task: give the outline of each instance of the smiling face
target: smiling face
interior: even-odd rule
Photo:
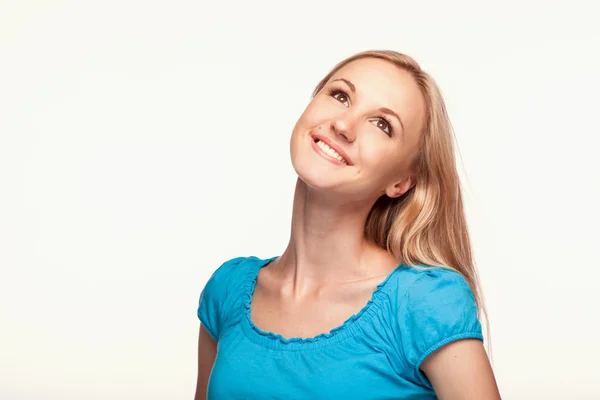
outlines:
[[[374,58],[363,58],[350,62],[334,73],[325,85],[313,98],[295,125],[291,139],[291,157],[294,168],[301,179],[309,186],[321,190],[343,195],[350,201],[373,201],[385,193],[391,197],[398,197],[408,190],[412,183],[409,167],[417,151],[425,114],[425,107],[422,94],[416,82],[409,73],[387,61]]]

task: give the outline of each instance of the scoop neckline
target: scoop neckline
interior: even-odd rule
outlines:
[[[356,313],[347,318],[342,324],[332,329],[327,333],[321,333],[315,336],[306,338],[297,337],[287,338],[277,333],[262,330],[253,323],[251,317],[251,304],[260,270],[268,265],[280,256],[263,259],[252,257],[256,263],[248,271],[243,288],[243,315],[242,327],[245,334],[253,342],[267,348],[293,351],[321,347],[336,343],[351,337],[360,330],[360,325],[367,321],[367,315],[374,305],[388,297],[383,294],[383,290],[390,280],[403,265],[402,263],[389,273],[384,280],[377,285],[366,304]]]

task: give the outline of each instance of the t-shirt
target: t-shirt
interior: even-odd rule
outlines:
[[[250,315],[252,297],[260,269],[277,257],[263,259],[251,256],[231,259],[220,266],[209,279],[200,295],[198,315],[202,325],[217,343],[217,353],[208,384],[207,396],[208,400],[251,399],[283,399],[287,400],[350,399],[372,400],[395,399],[437,399],[430,382],[420,370],[421,364],[427,356],[442,346],[456,340],[468,338],[483,339],[473,294],[467,282],[461,274],[441,267],[411,267],[401,264],[378,285],[366,305],[342,324],[328,332],[309,338],[285,338],[279,334],[263,331],[253,324]]]

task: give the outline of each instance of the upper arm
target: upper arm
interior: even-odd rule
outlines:
[[[429,379],[439,400],[497,400],[501,399],[490,363],[481,341],[477,339],[465,339],[450,343],[440,348],[428,356],[421,365],[421,369]]]
[[[469,357],[483,357],[487,360],[483,344],[482,328],[478,319],[476,302],[468,283],[459,273],[439,268],[425,269],[420,276],[404,291],[397,320],[397,335],[399,339],[399,358],[405,365],[404,372],[408,379],[424,387],[435,390],[433,383],[423,367],[424,363],[447,353],[448,349],[460,350],[467,346],[471,351]]]
[[[217,352],[217,343],[221,335],[223,325],[228,317],[228,302],[234,300],[228,294],[232,292],[240,292],[230,285],[235,284],[239,285],[241,281],[231,274],[237,271],[237,266],[246,258],[238,257],[227,261],[214,271],[201,292],[197,313],[200,323],[198,343],[198,374],[195,400],[206,399],[209,380]]]
[[[240,263],[246,259],[243,257],[239,257],[227,261],[217,268],[209,278],[201,292],[197,311],[197,315],[201,322],[205,331],[216,341],[220,337],[222,325],[227,315],[228,309],[227,302],[231,300],[229,293],[240,291],[231,285],[240,285],[240,276],[233,275]]]
[[[202,325],[200,325],[198,343],[198,373],[195,397],[193,398],[196,400],[205,400],[207,397],[207,391],[208,383],[217,352],[217,344],[216,342]]]

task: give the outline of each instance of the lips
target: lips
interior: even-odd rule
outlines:
[[[333,160],[337,161],[342,164],[347,165],[353,165],[352,161],[348,155],[337,145],[327,138],[323,136],[319,135],[310,135],[313,141],[319,149],[321,151],[326,155]]]

